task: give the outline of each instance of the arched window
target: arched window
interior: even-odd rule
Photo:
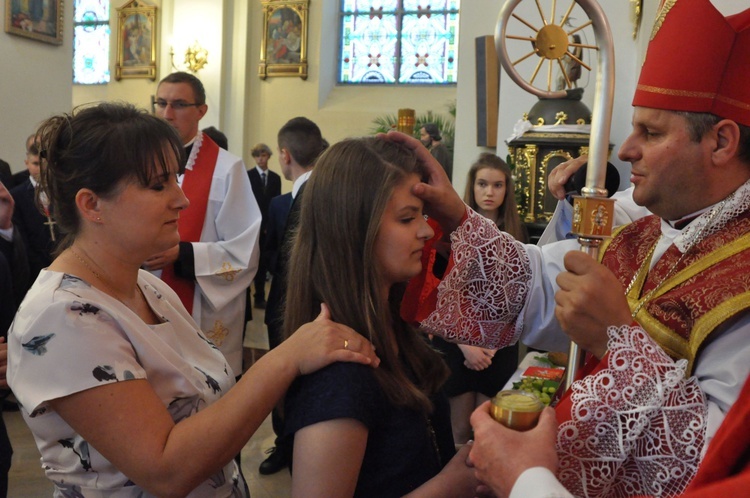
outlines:
[[[110,29],[109,22],[110,0],[74,0],[73,73],[73,83],[78,84],[104,84],[110,81],[109,59],[110,51]]]
[[[340,48],[338,82],[342,84],[425,84],[436,85],[455,84],[457,80],[458,32],[459,26],[459,0],[342,0]]]

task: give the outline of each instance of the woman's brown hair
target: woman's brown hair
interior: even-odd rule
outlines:
[[[347,139],[330,147],[319,159],[303,193],[299,225],[290,260],[284,328],[286,334],[315,319],[323,302],[328,306],[333,320],[350,327],[373,342],[382,364],[373,372],[391,403],[429,413],[433,409],[429,397],[438,390],[448,375],[447,367],[421,334],[410,327],[398,315],[403,286],[398,284],[392,287],[387,300],[382,294],[380,270],[374,258],[374,246],[383,213],[395,187],[411,175],[422,177],[424,173],[413,152],[399,144],[376,138]]]
[[[117,193],[122,180],[134,180],[146,187],[153,178],[169,172],[169,163],[175,158],[183,165],[185,154],[180,139],[175,130],[169,123],[129,104],[121,103],[103,103],[97,105],[76,108],[71,114],[64,114],[51,117],[42,124],[37,132],[41,159],[40,190],[46,193],[50,203],[55,221],[66,236],[56,249],[58,253],[70,245],[80,229],[80,220],[75,200],[77,192],[86,187],[105,199]]]
[[[488,168],[499,171],[504,175],[506,183],[505,195],[498,214],[498,219],[494,220],[499,228],[508,233],[521,242],[528,243],[528,234],[521,221],[515,199],[515,189],[511,170],[505,162],[497,156],[491,153],[482,153],[477,160],[471,167],[468,173],[464,201],[471,209],[478,210],[478,206],[474,194],[474,185],[478,171]]]

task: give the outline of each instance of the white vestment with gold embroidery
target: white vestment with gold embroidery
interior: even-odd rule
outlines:
[[[261,222],[261,215],[242,159],[220,148],[212,180],[204,224],[202,229],[200,242],[193,244],[196,285],[195,290],[192,315],[204,333],[222,352],[236,375],[242,374],[242,346],[245,323],[246,290],[252,282],[258,268],[259,252],[258,244]],[[200,141],[196,140],[186,166],[191,168],[199,151]]]

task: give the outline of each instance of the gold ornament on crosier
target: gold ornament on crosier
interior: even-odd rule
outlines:
[[[565,88],[574,88],[574,83],[581,75],[577,73],[581,67],[591,72],[591,67],[583,61],[583,50],[599,50],[596,45],[581,43],[577,34],[594,23],[590,20],[576,27],[569,27],[571,13],[576,2],[572,2],[560,18],[560,22],[556,24],[556,17],[555,6],[550,14],[542,12],[541,7],[537,1],[537,9],[540,19],[526,19],[511,11],[521,0],[506,3],[505,5],[514,4],[510,9],[509,17],[513,18],[529,29],[532,33],[518,35],[502,32],[502,44],[510,42],[527,44],[531,42],[533,49],[514,61],[506,61],[515,69],[519,64],[535,55],[539,58],[532,74],[528,79],[528,85],[535,86],[535,81],[540,72],[546,72],[546,84],[542,83],[537,89],[549,92],[553,91],[553,68],[558,67]],[[504,56],[508,53],[503,46]],[[498,42],[498,36],[496,32],[496,45]],[[542,71],[546,64],[546,71]]]

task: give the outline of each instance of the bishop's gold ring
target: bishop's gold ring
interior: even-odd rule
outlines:
[[[344,349],[346,350],[348,349],[349,341],[345,339],[344,342]]]

